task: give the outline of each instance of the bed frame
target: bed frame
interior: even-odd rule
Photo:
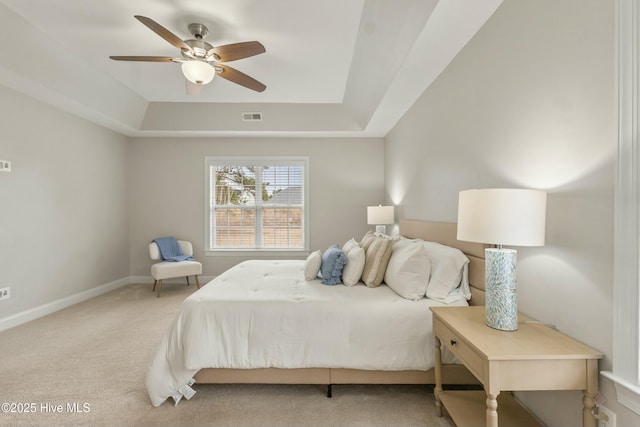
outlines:
[[[259,369],[233,369],[207,368],[199,371],[194,378],[197,383],[219,384],[224,383],[304,384],[315,384],[328,385],[328,397],[331,397],[331,385],[336,384],[435,384],[434,368],[427,371],[380,371],[328,368],[282,369],[275,368]],[[400,234],[408,238],[416,238],[431,241],[458,248],[469,258],[469,279],[472,297],[469,305],[484,305],[485,287],[485,274],[484,251],[487,246],[483,244],[457,241],[457,223],[432,222],[419,220],[400,220]],[[447,378],[447,384],[463,385],[479,383],[463,365],[452,364],[444,364],[442,377]],[[433,351],[431,348],[424,351]]]

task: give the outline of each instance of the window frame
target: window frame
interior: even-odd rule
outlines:
[[[204,251],[206,256],[275,256],[308,255],[309,249],[309,161],[308,156],[205,156],[204,163],[204,175],[205,181],[204,202],[205,220]],[[258,247],[246,248],[214,248],[210,246],[211,240],[211,210],[213,206],[210,198],[211,188],[210,165],[247,166],[274,166],[298,164],[303,167],[303,209],[302,218],[303,248],[262,248]]]
[[[618,402],[640,415],[640,215],[640,147],[638,129],[640,122],[640,82],[639,69],[640,47],[638,43],[640,13],[637,0],[616,0],[616,41],[618,124],[618,147],[615,192],[614,249],[613,352],[613,371],[601,371],[602,375],[614,382]]]

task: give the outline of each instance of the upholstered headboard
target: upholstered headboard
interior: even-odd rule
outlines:
[[[434,222],[421,220],[400,220],[400,234],[408,238],[414,238],[435,242],[460,249],[469,259],[469,279],[472,297],[469,305],[484,305],[485,297],[485,248],[490,246],[480,243],[466,242],[457,240],[457,223]]]

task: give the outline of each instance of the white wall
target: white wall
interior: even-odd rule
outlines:
[[[231,256],[205,257],[203,253],[205,234],[204,225],[205,179],[204,156],[308,156],[310,172],[310,249],[323,249],[334,243],[342,243],[354,236],[359,239],[368,229],[366,222],[366,205],[383,203],[384,195],[383,162],[383,140],[374,138],[361,139],[267,138],[133,138],[130,147],[130,215],[131,275],[136,276],[149,276],[150,262],[146,246],[155,237],[170,235],[193,241],[196,256],[203,264],[203,275],[215,276],[246,258]]]
[[[13,172],[0,174],[0,287],[11,286],[11,299],[0,301],[0,320],[128,277],[129,273],[128,252],[127,169],[127,138],[11,90],[0,85],[0,159],[13,161]]]
[[[456,221],[458,192],[463,189],[489,187],[520,187],[544,189],[549,191],[546,246],[541,248],[518,248],[519,309],[531,316],[556,325],[563,332],[603,352],[606,356],[600,365],[601,369],[610,369],[612,354],[613,230],[614,165],[616,145],[614,3],[597,0],[511,0],[503,3],[487,23],[385,138],[386,199],[399,205],[399,217]],[[549,426],[581,426],[581,392],[532,393],[519,393],[519,398]],[[640,418],[618,405],[610,384],[601,377],[601,385],[610,406],[618,415],[618,425],[639,425]]]

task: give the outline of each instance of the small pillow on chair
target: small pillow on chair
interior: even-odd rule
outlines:
[[[184,254],[177,239],[173,237],[161,237],[152,240],[154,241],[158,247],[161,257],[163,261],[177,262],[184,261],[188,261],[193,259],[192,256]]]
[[[335,244],[327,249],[322,256],[321,271],[322,283],[328,285],[336,285],[341,283],[341,277],[345,262],[345,256],[339,245]]]
[[[316,279],[320,270],[322,259],[320,250],[311,253],[307,258],[304,267],[304,272],[305,280],[309,281]]]

